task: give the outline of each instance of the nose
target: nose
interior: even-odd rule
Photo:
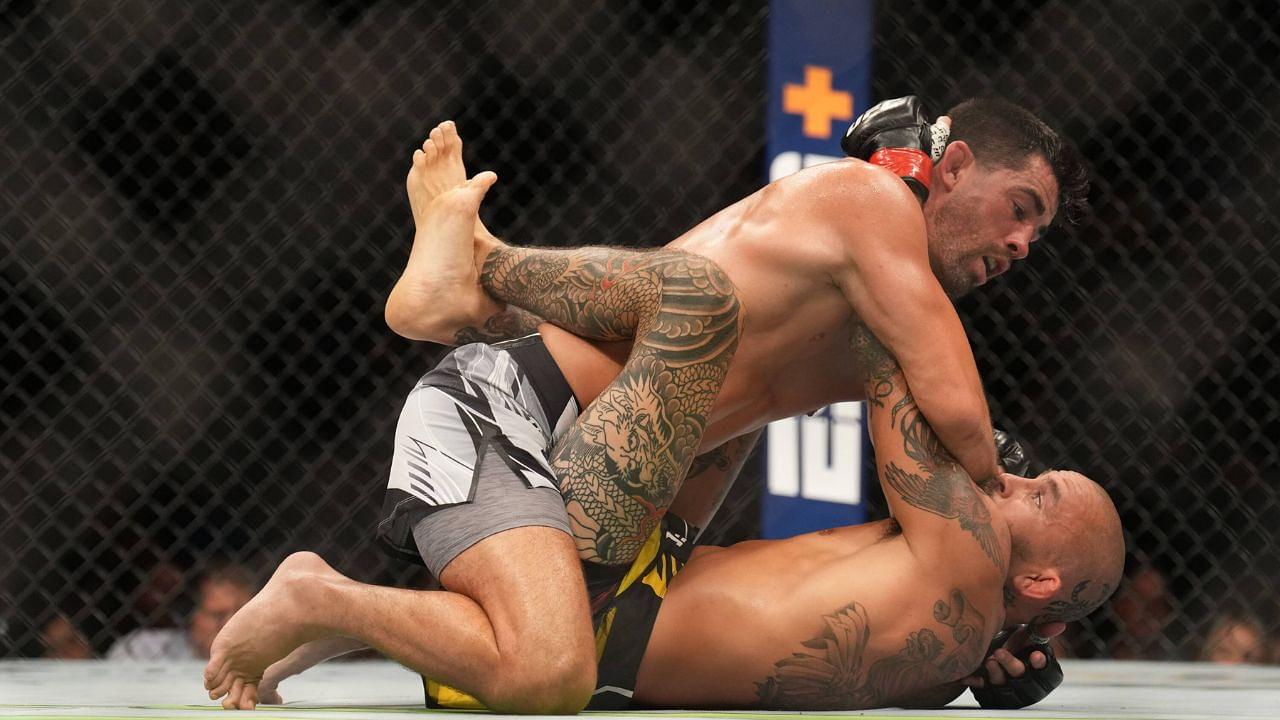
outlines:
[[[1034,231],[1029,229],[1020,229],[1007,238],[1006,243],[1012,259],[1019,260],[1026,258],[1029,253],[1029,246],[1033,238]]]
[[[1001,498],[1008,498],[1013,495],[1017,487],[1028,481],[1027,479],[1013,474],[1005,472],[1006,473],[1000,473],[999,478],[1001,482],[1000,488],[997,493]]]

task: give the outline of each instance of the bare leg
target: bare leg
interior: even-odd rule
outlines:
[[[312,553],[296,553],[285,560],[262,592],[233,617],[215,641],[204,679],[213,699],[225,696],[224,709],[252,709],[259,701],[259,684],[266,668],[308,642],[337,635],[361,641],[419,673],[471,693],[496,712],[573,713],[583,707],[595,686],[594,648],[584,583],[571,539],[560,531],[531,526],[497,534],[470,548],[451,563],[442,574],[441,582],[462,592],[420,591],[365,585],[340,575]]]
[[[267,668],[307,643],[337,635],[358,639],[416,671],[471,693],[494,710],[513,712],[577,712],[588,700],[595,678],[592,628],[581,569],[571,539],[562,532],[539,526],[501,532],[467,549],[446,567],[439,580],[453,592],[404,590],[359,584],[339,574],[312,553],[301,553],[288,557],[260,594],[233,617],[215,641],[206,673],[206,688],[228,708],[250,708],[257,704],[259,685]],[[470,243],[479,202],[495,176],[483,173],[464,184],[440,191],[424,206],[415,202],[414,211],[420,234]],[[427,164],[422,153],[415,153],[414,167],[427,179],[446,185],[448,166]]]

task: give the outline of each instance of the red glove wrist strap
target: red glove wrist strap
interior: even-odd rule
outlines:
[[[933,162],[929,155],[922,150],[913,148],[880,148],[871,155],[867,162],[888,168],[900,177],[914,179],[923,185],[927,191],[930,187],[931,174],[933,167]]]

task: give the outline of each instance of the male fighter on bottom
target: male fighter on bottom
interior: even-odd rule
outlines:
[[[1105,600],[1118,581],[1124,562],[1118,515],[1102,488],[1078,473],[1054,470],[1032,479],[1003,474],[989,495],[980,492],[939,443],[916,406],[897,366],[888,358],[867,381],[871,431],[881,483],[895,518],[860,526],[839,528],[779,541],[750,541],[726,548],[692,547],[687,524],[670,515],[651,537],[614,595],[594,611],[601,661],[592,707],[756,707],[770,709],[856,709],[893,705],[934,708],[950,701],[964,689],[957,681],[977,669],[995,632],[1011,624],[1079,619]],[[415,623],[341,603],[356,583],[339,575],[312,554],[291,555],[268,587],[288,583],[289,608],[276,608],[290,622],[313,626],[323,633],[366,639],[365,627],[394,624],[413,634]],[[476,707],[465,694],[429,681],[429,700],[449,707]],[[534,388],[539,394],[568,393],[564,379],[548,374]],[[437,432],[457,431],[463,421],[435,426]],[[279,669],[280,676],[303,668]],[[437,676],[449,674],[446,661]],[[564,599],[544,598],[548,606]]]
[[[1118,574],[1119,525],[1104,493],[1078,475],[1046,475],[1034,481],[1006,476],[997,500],[982,497],[939,443],[910,396],[900,371],[872,338],[862,344],[872,373],[865,383],[882,475],[902,533],[891,532],[893,524],[841,530],[787,541],[747,543],[695,559],[673,587],[646,653],[645,638],[661,593],[679,565],[680,522],[670,519],[665,532],[653,534],[613,599],[596,610],[598,648],[602,651],[600,701],[630,694],[631,674],[639,671],[635,698],[653,704],[744,704],[752,701],[768,707],[868,707],[886,703],[936,703],[941,684],[961,679],[981,662],[989,637],[1005,623],[1031,619],[1073,619],[1103,601]],[[390,589],[368,588],[341,577],[313,556],[294,556],[277,572],[257,609],[241,619],[267,635],[317,641],[333,635],[355,637],[404,660],[404,643],[433,644],[421,629],[424,616],[399,617]],[[469,346],[436,378],[502,379],[511,400],[537,399],[521,405],[547,436],[560,402],[548,397],[570,398],[569,383],[527,345],[463,361]],[[455,631],[432,653],[421,648],[414,669],[475,691],[495,690],[452,680],[466,674],[450,663]],[[463,407],[476,396],[455,395],[455,426],[476,425],[470,437],[488,437],[481,421],[495,416],[494,407]],[[506,467],[534,470],[539,458],[516,442],[503,445]],[[443,460],[415,443],[422,455],[418,478],[430,479]],[[449,432],[442,413],[428,416],[419,434]],[[719,680],[720,689],[680,684],[696,671]],[[625,502],[626,488],[600,487],[602,504]],[[467,617],[464,600],[451,600],[462,610],[451,632],[470,619],[497,625],[501,618]],[[707,656],[683,643],[694,637],[722,645]],[[536,383],[503,373],[500,364],[521,364]],[[627,454],[627,439],[604,435],[610,453]],[[714,664],[725,644],[740,650],[727,665]],[[757,599],[789,587],[774,606],[762,606]],[[810,666],[825,662],[834,669],[825,679]],[[1084,549],[1078,556],[1056,551],[1068,547]],[[430,540],[414,537],[425,556]],[[755,642],[738,637],[746,626]],[[648,611],[632,618],[637,602]],[[696,636],[694,625],[714,633]]]

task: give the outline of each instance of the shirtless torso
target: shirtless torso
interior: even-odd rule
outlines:
[[[976,668],[989,639],[998,630],[1003,616],[989,607],[989,589],[968,587],[969,583],[918,563],[893,519],[863,525],[822,531],[779,541],[749,541],[725,548],[699,547],[668,589],[637,679],[635,699],[646,704],[667,707],[705,706],[738,707],[762,703],[762,684],[774,677],[794,652],[810,654],[818,661],[818,697],[799,700],[797,688],[781,686],[772,706],[786,708],[789,693],[794,707],[874,707],[888,705],[933,705],[924,695]],[[943,636],[952,629],[932,619],[938,601],[956,607],[966,603],[964,623],[974,625],[975,641],[958,646],[952,643],[936,658],[903,656],[908,635],[927,631]],[[918,673],[913,677],[897,677],[896,695],[872,683],[889,681],[891,676],[868,677],[863,686],[840,685],[838,656],[850,650],[859,632],[875,629],[851,661],[865,669],[888,657],[903,660],[893,673]],[[942,663],[952,657],[952,675],[919,674],[921,664]],[[827,636],[833,646],[818,651],[801,643]],[[979,597],[988,608],[967,607]],[[858,683],[863,676],[851,671],[847,680]],[[691,652],[691,648],[710,648],[708,652]],[[752,628],[751,632],[735,632],[733,628]],[[861,613],[850,605],[856,597]]]
[[[713,410],[703,445],[706,450],[773,420],[812,410],[835,401],[857,398],[861,393],[855,358],[850,351],[850,331],[856,319],[852,308],[828,273],[841,262],[832,248],[790,248],[788,253],[779,253],[779,240],[787,230],[778,226],[777,211],[783,204],[777,196],[796,191],[779,182],[723,210],[668,245],[702,255],[716,262],[734,281],[747,318],[735,360]],[[606,345],[607,356],[583,351],[588,341],[553,326],[542,327],[548,347],[582,396],[591,397],[619,372],[628,348]]]
[[[929,338],[937,363],[911,382],[921,395],[933,375],[954,369],[953,377],[978,379],[967,340],[945,293],[930,273],[923,219],[917,202],[902,182],[884,170],[854,159],[812,168],[768,186],[708,218],[666,246],[711,258],[733,280],[746,318],[735,358],[709,419],[702,449],[711,449],[775,420],[809,412],[834,402],[862,399],[862,359],[853,341],[867,326],[912,324],[911,337],[896,328],[884,330],[881,338],[898,357],[923,355],[913,347],[917,337]],[[538,328],[580,399],[589,400],[618,374],[630,345],[592,342],[548,324]],[[901,304],[858,301],[871,294],[896,297]],[[867,279],[870,262],[882,277]]]
[[[852,709],[890,705],[942,705],[962,689],[953,683],[974,670],[983,659],[989,640],[1004,625],[1003,589],[1010,548],[1009,529],[992,499],[980,493],[940,446],[918,413],[899,371],[867,382],[877,393],[869,403],[871,431],[881,483],[896,518],[860,526],[838,528],[776,541],[749,541],[726,548],[699,549],[670,584],[637,679],[636,700],[664,707],[757,705],[771,708]]]

